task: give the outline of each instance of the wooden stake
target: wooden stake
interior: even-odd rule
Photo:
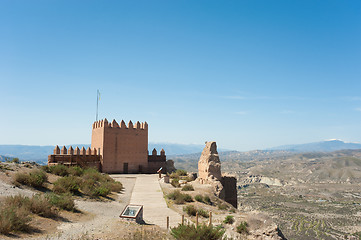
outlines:
[[[169,229],[169,216],[167,216],[167,229]]]
[[[196,214],[196,227],[198,227],[198,211]]]
[[[182,225],[184,225],[184,215],[182,215]]]
[[[213,225],[212,224],[212,213],[210,210],[209,215],[209,226]]]

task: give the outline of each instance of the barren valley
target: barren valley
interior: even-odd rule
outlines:
[[[239,209],[244,212],[259,211],[268,214],[277,224],[287,239],[359,239],[361,232],[361,150],[342,150],[328,153],[319,152],[305,153],[297,153],[285,151],[255,151],[243,153],[237,152],[228,152],[220,153],[222,164],[222,171],[228,172],[237,176],[238,195]],[[197,165],[197,154],[173,157],[177,168],[195,170]]]

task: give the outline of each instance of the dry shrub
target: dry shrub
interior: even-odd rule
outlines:
[[[241,222],[237,227],[237,232],[241,234],[249,234],[248,225],[248,223],[244,221],[245,222]]]
[[[84,169],[82,169],[82,168],[78,166],[73,166],[75,167],[69,167],[68,170],[69,175],[78,176],[82,176],[84,171]]]
[[[66,194],[58,195],[54,193],[47,193],[45,197],[47,198],[51,205],[58,207],[60,209],[66,210],[69,211],[75,211],[75,204],[73,199],[71,195],[70,194]]]
[[[186,184],[182,187],[182,191],[194,191],[194,189],[192,185],[190,184]]]
[[[15,207],[11,207],[4,205],[0,208],[0,233],[3,234],[9,234],[10,232],[17,231],[27,232],[30,228],[28,223],[32,220],[29,216],[29,211],[23,207],[19,208]]]
[[[68,176],[69,174],[69,168],[64,165],[60,164],[57,165],[49,166],[48,169],[49,172],[56,175],[64,177],[64,176]]]
[[[188,194],[184,194],[179,191],[180,190],[175,190],[167,195],[167,199],[168,198],[174,201],[175,204],[184,204],[184,202],[191,202],[193,201],[192,197]]]
[[[22,172],[16,173],[14,178],[15,182],[20,184],[25,185],[32,187],[37,188],[43,187],[44,184],[47,180],[47,176],[45,172],[41,170],[35,169],[27,173]]]
[[[9,207],[20,208],[18,209],[23,208],[27,210],[27,211],[38,215],[43,217],[52,218],[57,216],[57,211],[53,208],[51,203],[49,201],[44,195],[40,194],[37,194],[31,197],[31,198],[20,195],[6,197],[4,201],[4,206]]]
[[[183,210],[185,212],[190,216],[196,216],[197,210],[193,205],[188,205],[184,207]]]
[[[44,195],[36,194],[30,199],[29,210],[33,213],[43,217],[49,218],[53,218],[57,216],[58,214],[56,210],[54,209],[52,205],[49,201]]]
[[[195,200],[199,202],[203,202],[203,196],[198,194],[198,195],[195,196]]]
[[[188,205],[184,207],[183,210],[185,212],[190,216],[196,216],[197,212],[199,214],[197,215],[207,218],[209,218],[209,213],[203,209],[198,209],[194,206],[192,205]]]
[[[80,178],[75,176],[66,176],[68,177],[63,177],[54,182],[54,186],[53,191],[57,193],[65,193],[69,192],[70,193],[75,194],[79,193],[80,186],[82,182]]]
[[[171,233],[176,239],[189,240],[195,240],[193,239],[202,240],[221,240],[223,237],[225,230],[224,230],[220,227],[216,227],[210,226],[203,224],[196,226],[194,224],[190,225],[185,225],[179,224],[178,227],[171,228]]]
[[[230,215],[229,215],[227,216],[226,216],[224,221],[222,221],[226,224],[233,224],[234,222],[234,217]]]
[[[177,178],[175,178],[171,180],[171,185],[176,188],[179,188],[180,186],[179,179]]]

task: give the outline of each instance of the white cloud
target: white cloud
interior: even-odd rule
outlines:
[[[361,108],[356,108],[355,111],[360,111],[361,113]]]

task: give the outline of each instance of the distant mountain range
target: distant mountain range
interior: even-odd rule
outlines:
[[[348,143],[341,140],[327,140],[325,141],[303,144],[285,145],[271,148],[268,150],[280,150],[296,152],[329,152],[346,149],[361,149],[361,144],[359,143]]]
[[[237,159],[249,158],[249,156],[257,157],[259,155],[270,155],[275,156],[274,151],[281,152],[276,154],[287,155],[285,152],[330,152],[345,149],[361,149],[361,144],[357,143],[346,143],[340,140],[331,140],[312,143],[291,145],[287,145],[276,147],[263,151],[259,150],[246,152],[231,151],[221,148],[217,150],[225,157],[228,156]],[[53,152],[55,146],[41,146],[19,145],[0,145],[0,155],[8,157],[16,157],[23,161],[34,161],[43,164],[47,164],[47,156]],[[166,155],[173,158],[178,155],[190,155],[186,157],[194,158],[195,156],[199,156],[205,145],[187,144],[159,143],[149,143],[148,148],[150,152],[155,148],[159,153],[162,148],[166,151]],[[75,144],[71,146],[83,146],[86,148],[90,146],[90,144]]]
[[[55,146],[43,146],[21,145],[0,145],[0,155],[8,157],[16,157],[23,161],[33,161],[44,164],[47,163],[47,159],[48,155],[52,154]],[[166,151],[166,155],[172,155],[189,154],[194,153],[201,152],[204,147],[203,145],[189,144],[184,144],[162,143],[149,143],[148,148],[150,153],[155,147],[159,155],[160,150],[163,149]],[[83,146],[86,148],[90,147],[90,144],[74,144],[71,146],[79,146],[79,147]],[[65,146],[69,147],[70,145]]]

